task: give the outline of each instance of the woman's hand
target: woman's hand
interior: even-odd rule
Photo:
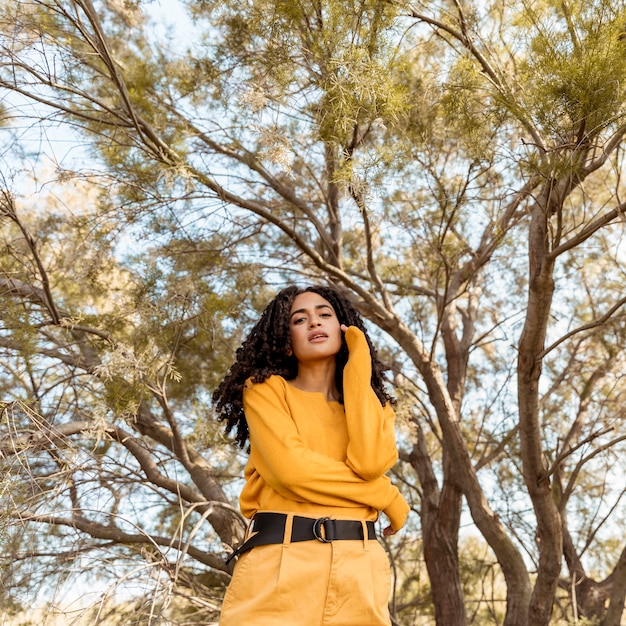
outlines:
[[[348,326],[344,325],[346,324],[342,324],[341,323],[340,328],[344,334],[348,329]]]
[[[391,525],[390,525],[385,528],[384,527],[383,534],[385,536],[390,536],[396,534],[397,531],[393,529]]]

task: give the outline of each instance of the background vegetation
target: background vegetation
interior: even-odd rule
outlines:
[[[0,207],[0,494],[0,602],[5,618],[42,603],[38,624],[60,615],[65,623],[214,624],[230,573],[224,558],[245,527],[236,505],[244,456],[223,437],[212,416],[210,396],[250,323],[273,294],[286,283],[331,282],[353,299],[379,340],[397,398],[400,459],[394,473],[413,509],[407,529],[384,542],[394,566],[390,607],[394,624],[537,626],[568,623],[619,626],[626,596],[624,360],[625,311],[624,182],[626,7],[621,0],[435,1],[314,0],[180,1],[159,15],[149,0],[4,0],[0,5],[2,153]]]

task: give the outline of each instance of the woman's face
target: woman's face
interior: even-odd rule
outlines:
[[[291,347],[295,356],[299,363],[334,358],[340,350],[342,343],[342,334],[340,323],[332,306],[326,299],[314,292],[304,292],[295,297],[291,308],[289,323]]]

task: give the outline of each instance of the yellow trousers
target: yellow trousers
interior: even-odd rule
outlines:
[[[377,540],[337,540],[330,543],[322,543],[316,540],[293,543],[286,539],[283,544],[257,546],[239,557],[223,603],[219,626],[390,626],[390,618],[387,605],[390,591],[390,569],[388,557]],[[290,522],[286,535],[290,536]]]

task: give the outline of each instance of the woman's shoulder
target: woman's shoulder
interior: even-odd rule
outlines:
[[[249,406],[256,403],[269,404],[276,406],[289,405],[288,396],[288,383],[281,375],[272,375],[262,381],[255,380],[254,376],[250,377],[245,383],[243,391],[243,398],[244,406]]]
[[[254,388],[260,388],[264,387],[274,389],[285,389],[288,383],[285,378],[277,374],[275,374],[266,378],[260,382],[256,380],[254,376],[249,377],[246,381],[244,386],[244,390],[250,390]]]

